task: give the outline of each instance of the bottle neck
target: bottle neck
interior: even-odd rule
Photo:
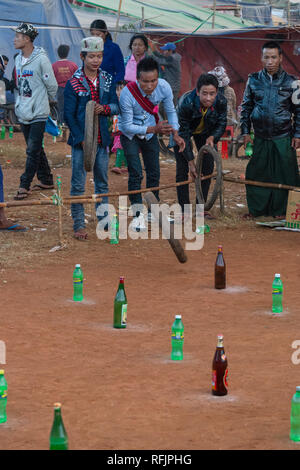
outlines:
[[[218,338],[217,347],[218,348],[224,348],[224,339],[222,338]]]

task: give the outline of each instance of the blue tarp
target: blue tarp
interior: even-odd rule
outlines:
[[[5,75],[9,78],[14,65],[13,57],[15,53],[20,51],[14,49],[13,41],[15,34],[11,29],[1,27],[2,26],[11,26],[16,27],[19,23],[24,22],[32,23],[39,31],[39,36],[35,39],[34,44],[38,46],[42,46],[46,51],[52,63],[58,60],[57,49],[60,44],[66,44],[70,46],[69,59],[80,65],[80,42],[84,35],[82,29],[76,29],[72,30],[64,29],[59,29],[67,26],[79,28],[81,27],[67,0],[0,0],[0,53],[6,55],[9,59],[9,63]],[[38,26],[52,26],[56,29],[42,29]]]

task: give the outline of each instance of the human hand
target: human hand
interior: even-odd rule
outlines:
[[[245,135],[243,137],[243,141],[244,141],[243,143],[245,150],[248,143],[253,143],[252,139],[251,138],[250,134]]]
[[[206,145],[211,145],[209,146],[214,147],[214,138],[213,136],[209,136],[206,140]]]
[[[179,136],[177,132],[173,134],[174,142],[178,145],[179,149],[179,152],[183,152],[185,148],[185,142],[183,138]]]
[[[195,165],[194,160],[192,160],[188,162],[190,176],[191,176],[193,180],[198,177]]]
[[[291,146],[296,150],[300,148],[300,138],[293,138],[292,141]]]
[[[101,105],[97,103],[95,104],[94,113],[95,115],[99,115],[99,114],[103,113],[104,109],[105,108]]]
[[[155,129],[155,133],[160,134],[166,135],[170,135],[172,133],[173,129],[173,128],[169,123],[168,125],[168,121],[160,121],[156,124]]]

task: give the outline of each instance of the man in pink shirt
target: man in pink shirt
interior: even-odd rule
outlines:
[[[57,99],[58,117],[58,124],[62,124],[64,122],[64,118],[63,114],[64,110],[64,89],[67,82],[72,76],[78,68],[77,64],[67,59],[69,53],[70,47],[67,45],[60,45],[57,50],[58,55],[60,59],[53,64],[52,65],[53,70],[58,84],[58,89],[56,99]]]

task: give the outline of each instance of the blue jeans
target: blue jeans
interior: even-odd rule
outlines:
[[[71,189],[70,194],[73,196],[83,195],[85,192],[86,172],[84,168],[83,155],[83,150],[80,144],[79,146],[72,147],[72,168]],[[98,145],[94,168],[93,171],[95,190],[96,194],[108,193],[108,170],[109,156],[106,149]],[[74,232],[75,232],[82,228],[85,228],[85,221],[84,208],[83,204],[71,204],[71,215],[72,213]],[[97,217],[99,221],[108,215],[107,205],[108,203],[108,198],[104,197],[101,203],[96,203]]]
[[[149,140],[139,138],[135,136],[132,140],[121,134],[121,142],[128,165],[128,174],[129,172],[128,187],[128,191],[141,190],[141,183],[143,179],[143,171],[139,155],[139,151],[141,151],[146,173],[146,188],[155,187],[159,187],[160,176],[159,153],[159,144],[156,134]],[[142,196],[140,192],[139,194],[129,195],[131,205],[136,204],[140,205],[142,211]],[[158,200],[159,200],[159,191],[152,191]]]

